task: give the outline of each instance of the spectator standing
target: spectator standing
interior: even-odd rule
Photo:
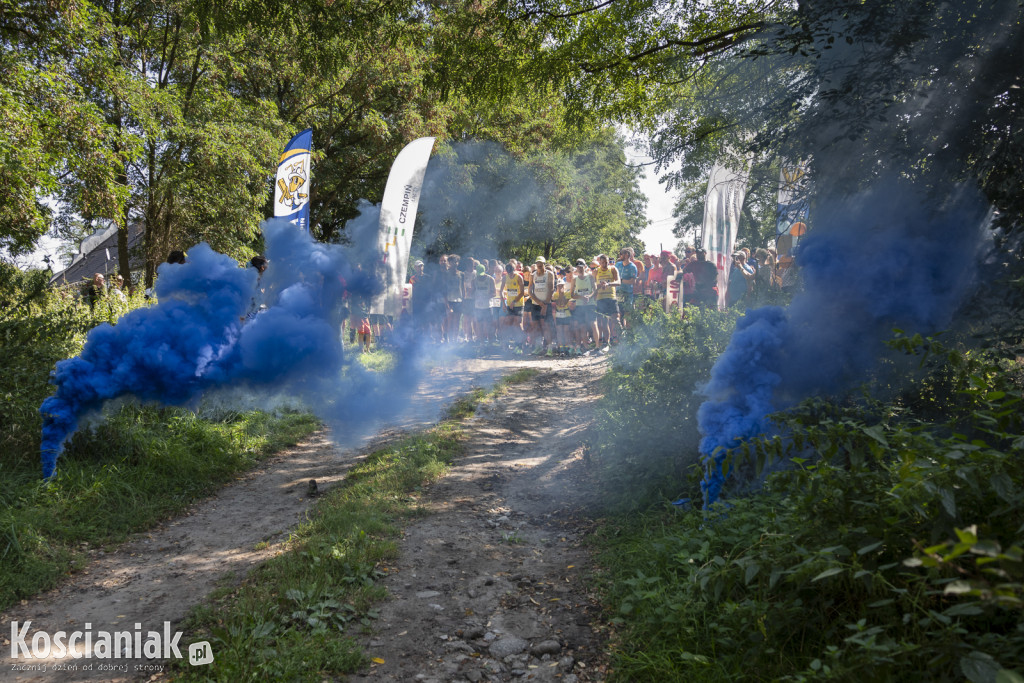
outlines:
[[[657,268],[658,262],[652,254],[644,254],[643,258],[644,268],[640,290],[645,295],[652,298],[656,298],[656,289],[654,281],[652,279],[653,271]]]
[[[361,319],[358,329],[358,334],[359,342],[362,348],[363,352],[370,352],[371,332],[371,324],[368,316]]]
[[[682,281],[681,277],[676,277],[682,274],[674,259],[674,254],[667,250],[663,250],[659,256],[659,264],[662,270],[662,278],[663,288],[667,284],[670,290],[669,293],[674,295],[676,300],[679,296],[679,288]],[[666,303],[666,307],[673,302],[670,301]]]
[[[116,275],[114,284],[109,291],[110,295],[118,300],[122,304],[127,304],[127,297],[124,291],[124,278],[121,274]]]
[[[773,267],[769,262],[770,256],[768,251],[763,248],[758,248],[755,252],[756,259],[760,265],[756,270],[753,289],[753,299],[756,304],[763,303],[772,287],[773,273]]]
[[[94,273],[93,278],[87,283],[83,289],[83,294],[91,310],[95,310],[95,306],[98,301],[106,296],[106,285],[104,276],[100,273]]]
[[[796,293],[801,290],[803,285],[801,276],[795,254],[780,257],[780,270],[779,281],[780,287],[783,292],[791,295]]]
[[[753,274],[745,264],[745,255],[742,251],[738,251],[733,254],[733,259],[732,266],[729,271],[727,288],[726,293],[726,305],[730,307],[737,305],[745,298],[748,288],[748,281],[753,278]]]
[[[717,294],[716,289],[718,274],[717,266],[707,260],[707,255],[704,249],[695,250],[694,259],[684,267],[684,275],[688,273],[693,275],[694,283],[692,297],[688,301],[700,306],[717,306]]]
[[[412,286],[411,302],[414,327],[417,331],[422,332],[427,328],[428,324],[427,316],[430,297],[430,285],[423,260],[417,260],[414,264],[414,272],[410,279]]]

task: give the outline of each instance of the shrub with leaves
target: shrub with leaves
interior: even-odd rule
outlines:
[[[697,446],[699,438],[694,417],[702,399],[694,394],[699,384],[707,381],[714,361],[727,344],[737,317],[736,311],[721,312],[690,307],[682,320],[676,312],[665,314],[657,306],[635,313],[625,342],[616,348],[611,367],[604,379],[604,395],[597,405],[597,424],[590,437],[590,450],[605,476],[605,487],[625,505],[642,505],[661,496],[675,496],[688,485],[696,496],[696,482],[685,483],[691,465],[698,460]]]
[[[102,296],[92,310],[82,298],[78,288],[52,288],[47,285],[48,273],[43,271],[22,271],[8,264],[0,263],[0,355],[4,360],[4,371],[0,376],[0,395],[4,399],[0,404],[0,458],[32,456],[38,458],[41,418],[38,412],[40,403],[54,391],[47,381],[57,362],[79,353],[88,331],[102,322],[114,324],[121,315],[146,303],[141,292],[123,302],[112,296]]]
[[[612,573],[611,595],[623,632],[618,671],[623,680],[915,680],[1024,681],[1024,421],[1015,367],[977,353],[949,349],[929,339],[899,337],[894,345],[923,359],[930,372],[897,402],[831,403],[816,399],[775,417],[781,436],[751,441],[729,455],[727,467],[753,463],[766,477],[763,491],[705,512],[658,514],[631,520],[608,537],[606,561]],[[936,402],[957,407],[941,421],[926,420]],[[953,387],[957,396],[930,394],[937,387]]]

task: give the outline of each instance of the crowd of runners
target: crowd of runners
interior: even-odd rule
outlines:
[[[554,355],[580,355],[609,350],[629,323],[627,316],[641,299],[650,302],[673,301],[678,294],[677,259],[669,252],[636,260],[633,249],[625,246],[614,259],[605,254],[561,264],[551,263],[541,255],[531,265],[513,258],[506,262],[444,254],[431,264],[417,259],[409,282],[411,291],[403,315],[409,316],[415,329],[426,340],[442,344],[463,343],[503,350],[511,354]],[[350,322],[354,342],[356,333],[363,348],[369,348],[369,340],[386,332],[386,321],[359,315]]]
[[[607,351],[629,325],[629,314],[639,305],[655,305],[670,310],[682,304],[704,307],[719,307],[720,265],[711,262],[705,250],[684,244],[681,258],[669,251],[636,257],[632,247],[622,247],[614,259],[603,253],[591,259],[578,259],[573,263],[551,263],[542,256],[529,263],[444,255],[431,262],[415,261],[409,284],[411,291],[403,311],[422,338],[437,343],[469,343],[499,347],[512,353],[555,355],[577,355]],[[799,273],[791,256],[778,258],[774,249],[742,249],[732,255],[724,306],[754,306],[764,304],[771,290],[792,291],[799,287]],[[386,321],[368,318],[357,323],[365,349],[373,337],[386,332]]]

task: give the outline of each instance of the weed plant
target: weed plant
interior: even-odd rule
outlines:
[[[654,510],[620,518],[601,533],[609,603],[619,628],[615,679],[633,681],[831,680],[842,681],[1024,681],[1024,422],[1018,365],[943,346],[934,341],[900,335],[892,345],[920,359],[928,372],[897,400],[834,403],[817,398],[774,418],[783,436],[750,441],[727,458],[727,469],[745,465],[766,476],[763,493],[733,499],[711,511]]]

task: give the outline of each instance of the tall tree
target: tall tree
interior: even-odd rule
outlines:
[[[181,248],[203,239],[219,250],[242,254],[255,235],[262,215],[272,160],[286,137],[272,106],[238,96],[229,86],[234,65],[243,49],[248,16],[241,6],[200,2],[106,0],[99,7],[110,26],[116,48],[116,65],[125,75],[112,96],[103,100],[110,123],[141,141],[143,153],[129,160],[123,177],[132,194],[122,224],[139,220],[145,225],[146,279],[151,284],[154,270],[171,248]]]
[[[312,126],[316,161],[311,207],[311,224],[316,235],[327,242],[342,239],[345,222],[356,215],[357,200],[380,201],[390,166],[398,152],[411,140],[429,135],[443,138],[450,113],[423,85],[424,68],[429,59],[430,26],[426,22],[425,8],[418,3],[397,1],[369,4],[350,0],[329,3],[303,2],[293,6],[281,19],[246,35],[247,49],[235,79],[235,87],[248,98],[272,103],[279,117],[294,131]]]
[[[88,96],[81,74],[92,73],[97,81],[108,85],[118,80],[119,74],[110,67],[111,46],[104,28],[87,3],[60,3],[2,0],[0,4],[0,125],[5,133],[0,138],[0,181],[5,189],[0,195],[0,247],[14,254],[30,251],[43,233],[54,228],[69,228],[78,217],[114,216],[122,212],[129,195],[119,179],[124,161],[117,148],[131,154],[139,151],[136,142],[108,123],[103,108]]]

